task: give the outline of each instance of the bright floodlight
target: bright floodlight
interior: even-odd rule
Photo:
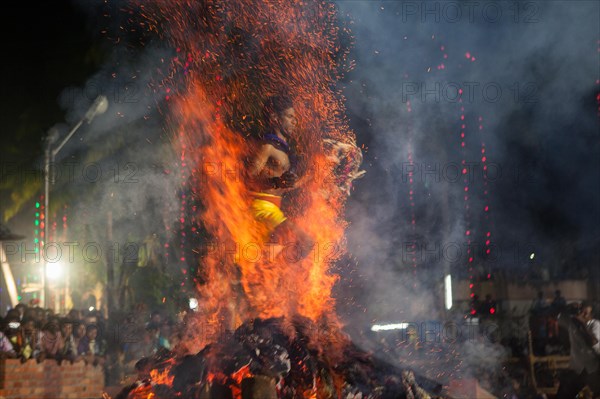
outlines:
[[[409,324],[407,323],[397,323],[395,324],[373,325],[370,330],[376,332],[380,331],[401,330],[405,329],[407,328]]]
[[[189,301],[189,308],[192,310],[196,310],[198,307],[198,300],[195,298],[190,298]]]
[[[530,258],[532,261],[534,259],[535,255],[535,253],[531,253]]]
[[[446,275],[444,279],[445,297],[445,306],[448,311],[452,308],[453,304],[452,292],[451,275],[449,274],[447,275]]]
[[[63,265],[59,262],[56,262],[52,263],[48,263],[46,270],[46,276],[49,280],[53,280],[55,281],[59,279],[63,274],[64,269]]]

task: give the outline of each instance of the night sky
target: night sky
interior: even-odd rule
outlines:
[[[495,259],[483,256],[479,266],[482,274],[504,270],[530,279],[546,267],[552,278],[587,277],[598,266],[600,238],[600,193],[599,78],[600,18],[598,2],[498,2],[482,11],[490,2],[481,2],[470,20],[466,9],[460,18],[442,2],[339,1],[340,18],[354,33],[354,46],[350,54],[357,66],[339,82],[346,99],[348,119],[365,151],[365,178],[357,182],[347,208],[348,220],[349,266],[341,265],[342,282],[360,289],[363,305],[382,300],[368,292],[393,293],[417,267],[417,276],[427,287],[428,281],[449,271],[465,275],[464,253],[458,261],[436,258],[405,259],[405,243],[416,242],[427,249],[465,244],[466,229],[476,242],[484,242],[487,231],[503,253]],[[31,197],[11,179],[7,164],[24,170],[40,164],[42,157],[41,138],[51,126],[76,122],[93,98],[71,101],[70,92],[101,82],[111,101],[123,89],[110,74],[151,80],[151,69],[166,50],[158,46],[135,49],[136,38],[116,43],[124,20],[115,4],[89,6],[93,2],[60,0],[35,4],[12,2],[3,7],[2,120],[0,207],[3,222],[19,233],[29,234]],[[86,157],[86,148],[113,145],[119,149],[111,159],[117,159],[123,146],[134,143],[159,163],[162,147],[147,144],[160,138],[158,116],[143,99],[133,104],[112,101],[110,111],[65,148],[62,157]],[[148,182],[127,198],[129,212],[143,212],[147,202],[136,199],[165,188],[151,181],[152,173],[147,174]],[[454,168],[464,160],[474,165],[468,202],[464,200],[463,178],[453,179]],[[501,168],[501,175],[484,187],[481,158],[482,141],[485,145],[487,164]],[[406,170],[411,161],[419,172],[431,167],[438,172],[418,176],[409,185]],[[454,88],[473,87],[473,98],[457,103]],[[118,137],[106,135],[106,131],[122,131]],[[460,132],[465,131],[464,150],[461,146]],[[528,262],[530,252],[536,252],[535,262]],[[142,117],[152,114],[152,126]],[[466,220],[465,204],[472,210]],[[7,208],[20,211],[7,216]],[[428,3],[431,13],[421,14]]]
[[[35,3],[10,2],[4,10],[2,44],[6,57],[2,65],[3,110],[1,116],[3,145],[2,146],[2,161],[23,160],[24,165],[35,161],[41,154],[41,138],[45,130],[64,119],[64,111],[60,108],[58,100],[60,94],[66,87],[83,84],[97,69],[105,58],[103,53],[108,47],[92,29],[92,24],[88,15],[70,1],[57,1]]]

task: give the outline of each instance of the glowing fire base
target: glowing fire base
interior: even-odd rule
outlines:
[[[280,319],[258,319],[244,324],[231,334],[205,348],[195,355],[188,355],[180,358],[158,357],[149,361],[150,378],[123,389],[116,399],[153,398],[236,399],[316,399],[339,398],[349,399],[420,398],[430,398],[430,392],[439,393],[442,387],[431,381],[417,377],[410,371],[404,371],[379,360],[357,348],[338,328],[315,323],[306,318],[296,317],[292,320]]]

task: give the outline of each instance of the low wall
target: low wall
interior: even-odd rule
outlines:
[[[34,359],[22,364],[19,359],[0,359],[0,399],[101,399],[104,386],[104,372],[101,366],[96,367],[80,362],[73,364],[64,361],[60,366],[53,360],[46,360],[38,364]]]

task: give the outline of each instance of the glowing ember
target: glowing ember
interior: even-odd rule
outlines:
[[[275,317],[299,314],[315,320],[324,315],[334,319],[331,291],[337,277],[329,272],[331,265],[343,251],[344,222],[341,218],[345,197],[332,177],[338,172],[323,144],[326,139],[354,144],[354,136],[346,124],[342,99],[332,88],[340,73],[338,64],[345,62],[333,5],[322,2],[277,2],[263,1],[225,2],[209,1],[192,4],[165,0],[139,5],[150,26],[158,26],[177,51],[171,74],[164,83],[168,88],[172,125],[177,126],[179,151],[191,177],[194,197],[200,198],[203,206],[197,218],[204,226],[211,238],[201,265],[198,290],[202,296],[199,306],[199,318],[229,329],[252,317]],[[284,91],[292,98],[299,123],[297,137],[293,138],[305,184],[284,200],[283,207],[287,215],[316,242],[312,251],[306,258],[297,255],[292,237],[282,248],[267,244],[265,228],[255,220],[249,211],[251,201],[245,163],[254,144],[254,137],[265,129],[265,122],[261,116],[261,107],[267,97]],[[197,350],[212,339],[204,337],[193,347]]]
[[[173,381],[173,376],[169,374],[170,368],[166,368],[168,369],[161,370],[157,370],[155,369],[150,371],[151,379],[157,384],[159,384],[172,385]]]

